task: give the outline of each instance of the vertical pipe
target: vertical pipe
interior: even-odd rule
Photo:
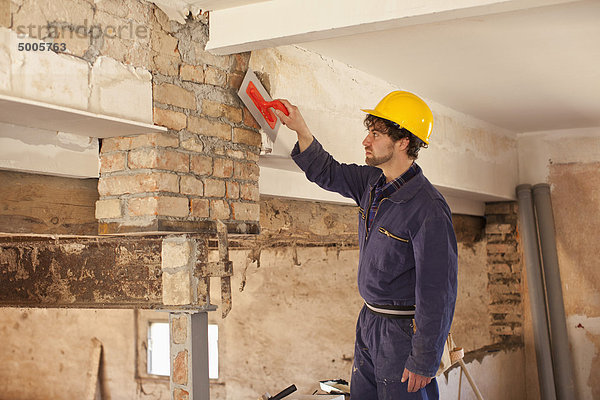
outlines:
[[[550,193],[550,186],[544,183],[533,186],[533,195],[538,225],[547,297],[551,339],[551,344],[554,367],[554,375],[558,400],[576,400],[573,369],[570,354],[562,289],[556,245],[554,220],[553,216]]]
[[[533,322],[533,328],[541,398],[545,400],[556,400],[556,394],[554,382],[546,309],[545,295],[542,280],[538,239],[534,215],[531,185],[519,185],[516,189],[518,200],[518,211],[520,223],[520,233],[524,245],[528,286]]]

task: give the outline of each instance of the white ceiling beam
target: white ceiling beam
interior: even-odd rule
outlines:
[[[361,33],[450,20],[520,10],[571,2],[575,0],[427,0],[369,2],[362,0],[272,0],[217,10],[210,13],[210,39],[205,48],[213,53],[222,55],[343,36]]]

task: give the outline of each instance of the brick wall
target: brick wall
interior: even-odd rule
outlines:
[[[523,307],[522,252],[519,245],[517,225],[518,219],[516,202],[496,202],[486,204],[486,235],[487,241],[488,291],[490,296],[489,313],[491,319],[490,324],[490,332],[494,343],[500,342],[523,343]]]
[[[168,20],[160,10],[155,10],[156,23],[152,25],[150,47],[153,84],[154,124],[168,127],[167,133],[105,139],[102,144],[99,189],[100,198],[96,210],[100,233],[112,233],[134,231],[187,231],[214,230],[213,220],[225,221],[230,232],[257,233],[259,216],[258,163],[261,141],[257,125],[238,98],[236,93],[248,67],[249,53],[221,56],[215,56],[204,50],[208,36],[207,17],[203,16],[197,20],[189,20],[183,25]]]

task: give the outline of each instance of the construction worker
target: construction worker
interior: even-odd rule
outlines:
[[[365,165],[338,163],[313,136],[297,107],[286,100],[281,100],[289,112],[289,117],[277,110],[281,122],[297,133],[298,142],[292,151],[292,157],[309,179],[323,188],[353,199],[358,206],[359,247],[358,289],[365,303],[359,315],[356,330],[354,362],[351,383],[351,399],[356,400],[439,399],[439,391],[435,377],[453,317],[457,288],[457,246],[449,208],[444,198],[425,177],[420,167],[415,163],[420,149],[428,145],[433,123],[432,112],[422,99],[408,92],[394,91],[383,98],[374,109],[362,110],[367,113],[364,123],[369,132],[362,143],[365,150]]]

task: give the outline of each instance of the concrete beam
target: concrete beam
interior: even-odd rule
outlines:
[[[406,26],[425,24],[468,17],[514,11],[569,2],[574,0],[456,0],[452,1],[440,0],[422,0],[407,2],[390,1],[378,3],[377,8],[362,0],[330,0],[325,2],[320,0],[272,0],[212,11],[210,15],[210,39],[205,48],[216,54],[223,55],[259,49],[306,42]]]
[[[221,278],[222,296],[221,302],[224,317],[231,308],[231,297],[229,279],[234,270],[228,259],[227,243],[222,238],[226,228],[222,227],[218,236],[207,234],[177,235],[162,236],[158,235],[112,236],[108,237],[92,236],[62,236],[0,235],[0,306],[34,307],[113,308],[132,308],[195,311],[207,311],[217,309],[209,302],[210,277]],[[212,251],[220,255],[213,261],[208,259]]]

